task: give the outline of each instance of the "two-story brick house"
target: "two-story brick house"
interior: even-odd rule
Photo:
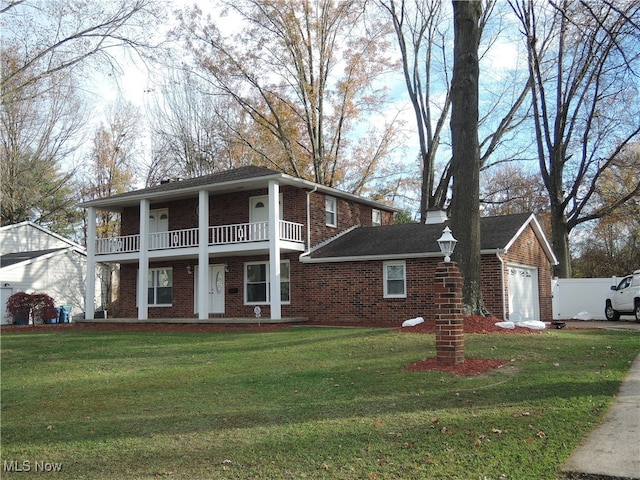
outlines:
[[[290,319],[346,323],[388,322],[392,324],[416,316],[428,316],[432,309],[431,279],[437,262],[443,260],[437,244],[444,223],[394,225],[395,208],[261,167],[244,167],[206,176],[167,183],[85,203],[88,213],[88,269],[98,262],[120,263],[119,317],[140,319],[198,319],[204,321],[232,322],[255,317],[258,311],[263,322]],[[523,310],[522,318],[551,318],[550,265],[556,260],[534,216],[524,215],[483,219],[483,274],[486,279],[485,301],[495,316]],[[115,238],[96,238],[96,210],[121,211],[121,233]],[[512,295],[511,271],[515,271],[513,284],[526,292]],[[87,302],[86,319],[93,319],[92,302]],[[91,297],[95,285],[87,284],[87,297]],[[526,298],[526,308],[518,304],[518,297]],[[522,287],[522,277],[532,279]],[[484,225],[500,233],[485,231]]]

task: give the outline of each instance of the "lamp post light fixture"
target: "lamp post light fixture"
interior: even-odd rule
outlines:
[[[447,226],[443,231],[442,235],[437,241],[440,249],[444,257],[444,262],[450,262],[451,260],[450,256],[453,254],[457,241],[452,235],[450,228]]]

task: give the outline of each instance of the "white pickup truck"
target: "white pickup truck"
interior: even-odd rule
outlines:
[[[605,306],[605,315],[608,320],[619,320],[621,314],[635,315],[635,321],[640,321],[640,270],[635,270],[632,275],[625,276],[616,286],[611,286],[611,292]]]

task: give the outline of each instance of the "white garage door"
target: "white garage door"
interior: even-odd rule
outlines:
[[[538,273],[536,268],[527,267],[512,265],[508,265],[509,319],[515,322],[527,320],[540,320],[538,286]]]

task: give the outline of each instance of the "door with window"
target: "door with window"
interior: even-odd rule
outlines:
[[[209,290],[208,294],[209,300],[209,313],[218,314],[224,314],[225,310],[225,268],[224,264],[215,264],[213,265],[209,265]],[[194,273],[195,282],[194,297],[194,310],[197,315],[198,311],[198,268],[196,265]]]
[[[149,217],[149,233],[150,237],[149,246],[150,249],[154,249],[169,248],[168,217],[169,219],[168,209],[158,209],[156,210],[150,210]]]
[[[269,197],[265,195],[265,196],[250,197],[250,229],[249,236],[251,240],[268,240],[269,203]],[[282,221],[283,215],[282,195],[280,195],[279,206],[279,216]]]

